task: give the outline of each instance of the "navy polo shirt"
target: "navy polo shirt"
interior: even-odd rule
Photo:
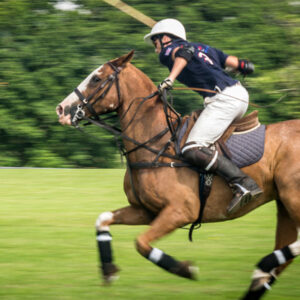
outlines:
[[[222,90],[237,83],[238,81],[232,78],[224,71],[226,58],[227,59],[228,55],[217,49],[201,43],[191,43],[184,40],[174,40],[168,47],[163,48],[159,56],[160,62],[171,70],[175,61],[172,60],[172,54],[175,48],[180,47],[184,45],[193,46],[195,50],[192,58],[187,65],[182,71],[177,78],[178,81],[189,87],[194,87],[212,90]],[[213,93],[202,92],[197,92],[205,97],[210,97],[216,94]]]

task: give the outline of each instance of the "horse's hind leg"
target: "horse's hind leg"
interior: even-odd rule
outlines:
[[[147,231],[138,237],[136,242],[136,246],[139,253],[149,260],[167,271],[180,276],[191,279],[195,279],[196,272],[196,268],[191,266],[188,262],[180,262],[165,253],[161,250],[156,248],[151,247],[150,243],[170,233],[176,229],[194,221],[197,216],[194,212],[189,211],[184,207],[177,206],[177,207],[169,206],[164,208],[151,224],[151,226],[148,231]]]
[[[142,208],[129,206],[117,210],[112,212],[105,212],[100,214],[96,222],[96,226],[97,240],[100,259],[102,275],[105,282],[111,282],[116,278],[116,274],[119,270],[113,262],[112,250],[111,241],[112,243],[112,238],[109,230],[109,226],[114,224],[137,225],[148,225],[154,217]]]
[[[279,274],[291,263],[293,258],[299,254],[300,240],[297,241],[297,228],[294,222],[290,217],[287,211],[281,202],[277,202],[278,211],[275,251],[271,254],[265,257],[258,263],[257,268],[254,272],[249,290],[242,300],[255,300],[259,299],[269,290]]]

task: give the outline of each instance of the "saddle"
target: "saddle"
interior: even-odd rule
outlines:
[[[233,133],[241,133],[256,129],[260,125],[258,117],[258,111],[256,110],[239,120],[232,123],[217,142],[220,143],[225,143],[228,139]],[[203,110],[198,110],[193,112],[188,116],[184,116],[182,120],[182,124],[181,128],[178,133],[178,139],[180,150],[184,145],[186,141],[188,135],[202,111]]]
[[[264,144],[265,126],[260,124],[258,117],[258,111],[256,110],[241,119],[232,123],[215,144],[215,146],[220,153],[224,155],[238,165],[240,168],[254,163],[259,160],[262,156],[264,148]],[[186,116],[182,118],[182,124],[180,129],[177,134],[177,142],[175,146],[175,150],[177,154],[180,154],[185,143],[189,133],[202,111],[198,110],[193,112],[190,116]],[[247,146],[250,144],[246,150],[243,146]],[[243,155],[243,159],[239,158]],[[251,156],[249,158],[245,156]]]

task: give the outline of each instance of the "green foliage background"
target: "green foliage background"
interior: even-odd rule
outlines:
[[[10,83],[0,87],[0,166],[73,167],[113,167],[119,165],[119,160],[113,137],[103,131],[91,127],[86,130],[98,138],[83,135],[72,128],[64,128],[58,124],[55,109],[56,105],[72,91],[94,68],[135,48],[134,64],[148,75],[155,83],[159,83],[167,74],[167,70],[159,65],[157,57],[152,48],[144,43],[143,37],[150,29],[113,7],[100,0],[84,0],[72,1],[81,7],[74,11],[63,11],[53,8],[57,1],[17,0],[1,0],[0,5],[0,81]],[[156,20],[169,17],[177,18],[186,26],[188,39],[192,41],[200,41],[221,49],[229,54],[249,59],[255,63],[256,71],[251,77],[245,79],[240,78],[248,88],[253,102],[263,105],[271,104],[281,97],[286,96],[280,104],[259,110],[262,123],[268,123],[300,117],[299,90],[300,68],[299,48],[300,20],[300,6],[298,1],[276,0],[231,1],[226,0],[182,1],[183,0],[152,1],[125,0],[129,4]],[[174,92],[176,110],[184,114],[201,106],[202,100],[195,92]]]

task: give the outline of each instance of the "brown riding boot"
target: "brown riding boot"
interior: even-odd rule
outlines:
[[[262,191],[253,179],[248,176],[244,173],[234,164],[230,160],[223,156],[217,154],[219,153],[208,148],[195,147],[186,150],[183,154],[183,157],[189,162],[203,170],[213,172],[222,177],[223,177],[233,190],[234,197],[233,198],[227,209],[227,214],[233,214],[241,208],[262,194]]]

